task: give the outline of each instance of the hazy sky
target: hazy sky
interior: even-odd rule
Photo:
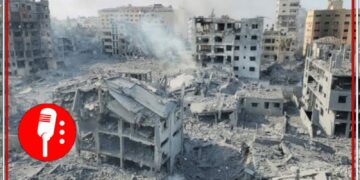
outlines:
[[[216,15],[220,15],[227,14],[234,18],[250,17],[257,16],[263,16],[269,20],[267,21],[274,21],[275,15],[276,0],[50,0],[50,5],[51,15],[56,18],[63,19],[67,17],[90,16],[96,16],[99,9],[131,4],[134,5],[148,5],[156,3],[161,3],[165,5],[171,5],[175,8],[182,8],[194,15],[202,15],[206,16],[210,14],[211,10],[214,9]],[[302,6],[308,9],[325,9],[327,0],[302,0]],[[344,5],[347,9],[351,7],[351,0],[344,0]]]

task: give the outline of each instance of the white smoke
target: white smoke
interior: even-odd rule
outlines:
[[[192,58],[189,48],[187,48],[185,39],[182,38],[177,34],[174,31],[170,26],[165,26],[161,23],[157,23],[157,20],[152,17],[152,19],[145,19],[138,23],[130,23],[118,22],[119,24],[123,23],[123,28],[121,31],[124,35],[128,44],[127,45],[126,54],[134,56],[142,56],[154,58],[158,60],[166,63],[179,69],[195,68],[195,63]]]

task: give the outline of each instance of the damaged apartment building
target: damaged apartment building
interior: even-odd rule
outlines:
[[[262,61],[266,63],[277,62],[281,63],[287,61],[294,60],[294,57],[298,49],[301,49],[298,44],[302,41],[303,37],[302,29],[302,25],[305,21],[305,15],[303,15],[305,10],[302,9],[300,5],[300,0],[277,0],[276,14],[277,18],[276,27],[267,28],[264,32],[263,39],[263,50]]]
[[[194,46],[192,48],[194,58],[197,63],[203,66],[216,65],[223,67],[231,68],[232,71],[235,77],[241,77],[259,79],[260,75],[260,70],[262,46],[263,24],[264,21],[262,17],[250,18],[245,18],[240,21],[232,19],[227,16],[223,16],[219,18],[212,14],[209,18],[201,17],[194,17],[189,23],[189,39]]]
[[[267,29],[264,31],[263,40],[263,46],[262,63],[266,63],[277,62],[282,63],[293,59],[297,49],[296,42],[295,43],[296,36],[294,36],[294,33],[287,33],[283,31],[278,31],[273,28],[269,28],[271,29]]]
[[[351,71],[351,47],[343,44],[343,41],[334,37],[325,37],[315,41],[313,44],[311,49],[308,49],[305,65],[302,95],[302,101],[303,105],[301,109],[301,117],[304,124],[309,130],[310,135],[316,130],[312,128],[319,127],[328,136],[340,136],[349,137],[351,134],[351,86],[352,82]]]
[[[170,6],[166,7],[161,4],[156,4],[148,6],[132,6],[132,5],[113,8],[103,9],[99,11],[100,22],[101,40],[103,52],[108,55],[115,56],[124,56],[141,55],[149,53],[144,41],[145,38],[141,36],[141,27],[143,23],[147,23],[151,25],[167,28],[173,27],[175,17],[173,8]]]
[[[30,0],[11,0],[9,3],[9,69],[9,75],[14,75],[25,76],[34,73],[38,71],[56,67],[61,62],[55,63],[53,56],[53,44],[51,36],[51,29],[49,5],[48,0],[42,0],[38,1]]]
[[[170,172],[173,170],[176,157],[182,150],[182,145],[183,133],[182,128],[183,120],[182,104],[180,100],[167,98],[159,94],[156,89],[146,84],[135,79],[124,78],[114,77],[116,78],[100,79],[96,78],[57,89],[54,102],[68,108],[72,113],[77,124],[78,132],[76,146],[78,153],[85,151],[95,153],[99,162],[117,165],[125,169],[134,168],[156,172]]]
[[[230,123],[236,126],[239,121],[243,121],[246,119],[245,114],[255,114],[267,116],[282,116],[284,113],[284,107],[285,99],[281,88],[276,86],[266,85],[259,83],[251,84],[245,85],[233,95],[220,94],[216,96],[202,97],[186,97],[185,100],[186,104],[190,107],[190,112],[196,119],[213,123],[217,123],[226,120],[230,120]]]

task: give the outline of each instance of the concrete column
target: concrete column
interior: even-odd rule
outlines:
[[[120,155],[119,153],[120,159],[120,167],[123,168],[124,168],[124,164],[123,160],[124,154],[123,155],[124,151],[124,146],[123,135],[122,131],[123,133],[123,121],[124,120],[120,119],[118,121],[118,132],[120,140]]]
[[[100,156],[99,152],[100,154],[100,147],[99,134],[98,129],[99,123],[98,125],[95,129],[94,135],[95,145],[95,151],[97,158],[98,165],[99,164],[101,164],[101,160]]]
[[[156,171],[160,171],[161,167],[161,148],[160,131],[160,125],[161,127],[160,119],[157,124],[156,124],[154,128],[155,128],[155,134],[154,139],[155,137],[154,143],[155,141],[154,152],[154,167]]]

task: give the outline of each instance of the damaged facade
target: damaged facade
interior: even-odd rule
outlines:
[[[262,46],[261,47],[263,30],[263,18],[259,17],[255,18],[249,18],[238,21],[225,16],[217,19],[213,14],[212,17],[207,18],[203,17],[195,17],[190,22],[189,36],[193,45],[192,49],[194,58],[197,63],[203,66],[213,65],[226,66],[232,69],[233,74],[237,77],[242,77],[259,79],[260,75],[260,70]]]
[[[13,0],[9,2],[9,75],[16,75],[25,76],[41,70],[46,70],[50,68],[56,68],[57,62],[56,64],[53,55],[53,44],[51,36],[52,32],[51,28],[50,19],[49,3],[48,0],[35,1],[31,0]]]
[[[287,33],[283,31],[274,30],[274,28],[269,29],[264,31],[263,40],[263,46],[262,63],[280,62],[281,63],[285,61],[287,61],[292,60],[296,52],[297,48],[297,43],[293,40],[297,39],[294,33]]]
[[[304,77],[303,83],[302,98],[303,107],[301,109],[301,116],[302,120],[312,134],[312,128],[316,126],[320,127],[325,133],[328,136],[340,136],[349,137],[351,133],[351,84],[352,80],[351,75],[351,47],[342,44],[342,40],[331,37],[326,37],[318,40],[313,43],[312,49],[309,49],[306,57]]]
[[[297,20],[300,7],[300,0],[277,0],[276,14],[277,18],[276,28],[280,31],[289,32],[296,32],[298,29]]]
[[[78,152],[85,151],[89,151],[96,154],[99,162],[114,164],[118,165],[122,168],[137,168],[155,171],[156,172],[173,170],[176,156],[181,152],[183,133],[182,131],[183,117],[181,109],[182,103],[178,100],[170,99],[155,94],[156,89],[132,79],[118,78],[111,78],[104,80],[96,80],[90,84],[80,84],[58,90],[57,98],[56,102],[70,108],[76,120],[78,130],[77,145],[76,145]]]
[[[303,37],[303,31],[302,29],[305,22],[305,18],[303,15],[305,10],[301,8],[300,0],[277,0],[276,12],[277,20],[276,25],[276,29],[272,28],[269,30],[264,32],[264,39],[266,38],[268,39],[272,37],[276,39],[278,47],[275,47],[275,52],[273,49],[269,49],[263,50],[268,52],[271,54],[266,53],[263,55],[264,61],[279,61],[280,63],[284,61],[294,60],[296,51],[301,48],[301,44]],[[272,54],[276,54],[276,60],[270,56]],[[271,42],[263,42],[267,44],[271,46]]]
[[[250,113],[265,115],[274,116],[282,116],[284,113],[284,104],[285,102],[283,92],[280,87],[274,87],[270,86],[266,87],[260,86],[250,86],[244,88],[236,93],[236,99],[238,99],[239,106],[237,107],[244,111]]]
[[[64,57],[69,55],[75,51],[75,45],[74,40],[73,42],[70,38],[64,37],[58,37],[60,38],[56,38],[56,53],[58,57]]]
[[[157,25],[165,27],[173,27],[174,21],[174,9],[170,6],[166,7],[161,4],[155,4],[148,6],[125,6],[114,8],[103,9],[99,11],[100,22],[101,26],[101,34],[100,36],[102,45],[103,53],[113,56],[126,55],[137,55],[143,53],[144,49],[139,49],[140,47],[133,44],[142,40],[143,37],[136,35],[141,28],[142,23],[146,22],[153,25]]]
[[[217,94],[216,96],[200,97],[194,97],[190,96],[185,98],[186,105],[188,104],[191,114],[199,120],[209,121],[212,123],[218,123],[225,120],[230,120],[230,123],[236,126],[238,124],[239,120],[243,120],[246,113],[273,116],[282,116],[284,113],[284,106],[285,100],[282,89],[280,87],[272,86],[264,86],[260,84],[255,84],[249,85],[243,87],[233,95],[221,94]]]

